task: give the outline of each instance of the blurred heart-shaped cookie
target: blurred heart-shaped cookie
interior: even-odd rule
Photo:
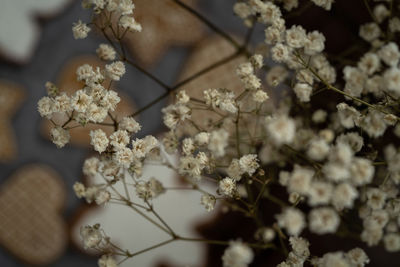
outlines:
[[[63,219],[60,213],[65,201],[66,194],[63,182],[57,173],[48,167],[40,165],[29,165],[23,167],[15,172],[0,188],[0,244],[16,256],[25,262],[36,265],[43,265],[48,264],[55,260],[64,252],[67,242],[66,227]]]
[[[17,154],[17,147],[15,135],[11,123],[11,119],[14,114],[19,107],[21,103],[24,98],[24,93],[23,89],[19,86],[13,83],[4,80],[0,80],[0,162],[7,162],[16,158]]]
[[[135,19],[142,25],[143,31],[139,33],[126,34],[126,42],[129,48],[140,62],[148,66],[153,64],[162,57],[167,50],[172,46],[183,46],[192,45],[199,41],[204,36],[204,26],[202,22],[171,0],[134,0],[135,7],[134,14]],[[190,6],[195,6],[196,0],[185,0],[184,2]]]

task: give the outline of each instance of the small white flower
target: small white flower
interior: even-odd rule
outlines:
[[[205,194],[201,196],[201,203],[205,208],[208,212],[213,210],[215,206],[216,202],[216,200],[214,196],[206,194]]]
[[[141,32],[142,30],[142,25],[135,21],[135,19],[131,16],[125,15],[121,17],[119,21],[119,24],[122,28],[127,29],[130,31],[134,31]]]
[[[100,153],[104,152],[106,149],[109,143],[109,141],[106,134],[103,130],[99,129],[96,130],[94,130],[90,131],[91,142],[90,142],[92,146],[93,144],[94,149]]]
[[[50,132],[51,137],[53,142],[58,148],[62,148],[63,147],[68,143],[70,139],[70,135],[68,130],[66,130],[59,126],[55,126],[57,127],[52,128]]]
[[[118,61],[114,62],[105,66],[106,74],[109,78],[115,81],[119,81],[121,77],[125,74],[125,66],[123,62],[121,61]]]
[[[340,223],[340,219],[339,216],[334,209],[326,207],[321,207],[323,208],[316,208],[311,211],[309,215],[309,227],[311,232],[321,235],[331,233],[335,233]]]
[[[99,228],[101,227],[98,225],[91,226],[87,225],[80,228],[80,234],[84,244],[84,248],[86,249],[91,248],[95,248],[101,242],[103,237],[101,232]]]
[[[100,44],[96,51],[97,54],[100,59],[106,61],[110,61],[115,60],[116,56],[116,52],[113,47],[107,44]]]
[[[91,29],[84,23],[80,20],[76,23],[74,23],[72,29],[74,38],[77,39],[82,39],[86,38]]]
[[[114,258],[108,255],[103,255],[98,261],[98,266],[101,267],[117,267],[118,265]]]
[[[140,131],[141,130],[141,126],[134,118],[130,117],[125,117],[119,122],[118,126],[120,130],[125,130],[131,133],[136,133]]]
[[[219,182],[219,190],[221,194],[228,196],[233,196],[233,195],[236,191],[236,185],[235,180],[232,179],[228,177],[227,177],[223,179]]]
[[[223,265],[225,267],[245,267],[247,266],[253,261],[254,255],[253,251],[248,246],[243,243],[239,241],[232,241],[229,246],[225,251],[222,257]]]
[[[276,215],[277,221],[279,226],[286,229],[287,233],[292,236],[298,236],[306,226],[305,217],[303,213],[298,209],[290,207],[284,210],[283,213]]]

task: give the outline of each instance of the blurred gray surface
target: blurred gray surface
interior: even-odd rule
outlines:
[[[40,135],[39,130],[41,119],[36,110],[36,103],[46,93],[44,86],[46,81],[56,81],[62,67],[69,59],[82,55],[93,54],[99,43],[104,41],[99,37],[92,35],[84,40],[74,40],[71,31],[72,22],[79,20],[88,21],[90,12],[82,9],[79,1],[74,1],[70,6],[55,18],[42,22],[42,34],[34,54],[28,64],[19,66],[0,60],[0,78],[16,82],[25,87],[26,91],[25,101],[15,115],[12,122],[18,143],[18,159],[8,164],[0,164],[0,183],[4,182],[14,171],[26,164],[33,163],[40,163],[48,165],[56,170],[62,177],[68,190],[68,194],[64,216],[67,221],[79,205],[79,201],[74,195],[72,189],[73,183],[81,178],[81,167],[83,159],[90,151],[69,145],[61,150]],[[138,107],[142,107],[162,93],[163,89],[139,72],[128,67],[127,72],[117,87],[131,96]],[[246,30],[239,19],[235,18],[232,13],[233,0],[200,0],[200,10],[202,14],[228,32],[241,36]],[[166,55],[150,71],[167,84],[173,85],[178,76],[185,59],[190,52],[190,48],[175,47],[170,49]],[[163,129],[161,123],[161,108],[165,105],[164,101],[143,113],[139,119],[144,129],[139,133],[143,135],[158,132]],[[50,266],[56,267],[67,266],[97,266],[96,259],[81,254],[70,245],[63,257]],[[0,248],[0,267],[23,266],[23,264],[8,254],[4,249]]]

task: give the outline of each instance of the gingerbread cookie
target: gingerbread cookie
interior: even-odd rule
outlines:
[[[126,44],[140,62],[148,66],[153,64],[162,57],[167,50],[172,46],[183,46],[192,45],[199,41],[204,36],[204,26],[198,19],[171,0],[134,0],[135,7],[134,14],[135,19],[142,25],[143,31],[139,33],[126,34]],[[191,6],[195,6],[196,0],[186,0],[185,3]]]
[[[17,154],[17,148],[16,139],[11,123],[11,119],[14,114],[19,107],[24,98],[24,93],[23,89],[19,86],[13,83],[6,81],[0,79],[0,162],[8,162],[16,158]]]
[[[71,95],[77,90],[83,87],[83,83],[76,81],[76,69],[83,64],[89,64],[93,66],[102,66],[105,64],[93,56],[81,56],[83,57],[76,58],[67,63],[60,75],[57,85],[60,89],[70,95]],[[114,129],[109,126],[91,125],[87,125],[84,127],[78,127],[70,130],[71,138],[71,143],[80,146],[89,146],[90,142],[90,138],[89,134],[90,130],[101,128],[103,130],[108,134],[111,134]],[[134,110],[134,105],[128,96],[118,91],[121,101],[118,105],[114,114],[117,114],[119,118],[132,114]],[[42,129],[42,133],[46,138],[50,138],[49,131],[53,126],[51,122],[47,120],[43,120]],[[61,124],[68,119],[64,114],[58,114],[52,117],[57,124]],[[108,118],[103,122],[108,123],[112,122],[110,118]],[[70,123],[71,127],[78,124]]]
[[[30,58],[39,39],[40,33],[40,28],[36,17],[49,17],[63,10],[70,1],[71,0],[45,0],[27,1],[1,0],[0,17],[0,54],[7,59],[19,63],[26,63]]]
[[[67,243],[66,226],[60,212],[64,204],[66,194],[63,182],[56,172],[48,167],[40,165],[28,165],[16,171],[0,188],[0,244],[20,259],[30,264],[39,265],[46,265],[57,259],[65,250]]]

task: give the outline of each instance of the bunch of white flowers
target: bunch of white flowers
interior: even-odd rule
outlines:
[[[85,64],[77,69],[77,80],[82,82],[82,88],[69,96],[52,83],[45,84],[49,94],[38,101],[39,114],[55,123],[50,132],[53,141],[60,149],[70,141],[70,129],[90,124],[110,127],[111,133],[98,128],[90,131],[90,143],[97,155],[84,161],[83,172],[92,182],[85,184],[77,182],[74,186],[75,194],[89,203],[126,205],[156,227],[168,234],[171,239],[152,246],[147,250],[175,241],[193,241],[228,246],[221,257],[223,266],[248,267],[263,249],[281,249],[288,256],[278,266],[302,266],[307,262],[323,267],[336,266],[365,266],[370,260],[362,249],[355,248],[347,252],[329,252],[320,257],[313,255],[312,244],[301,235],[307,230],[313,235],[354,235],[369,246],[383,245],[388,252],[400,252],[400,151],[397,146],[400,129],[398,122],[400,114],[400,55],[398,43],[400,29],[399,6],[380,1],[370,8],[366,0],[372,21],[360,26],[359,37],[366,47],[355,61],[345,59],[343,64],[333,64],[325,50],[326,37],[319,30],[308,31],[300,25],[286,25],[285,16],[298,9],[302,10],[302,2],[295,0],[266,1],[258,0],[242,0],[234,4],[233,11],[250,28],[259,22],[265,29],[265,42],[269,53],[253,52],[247,42],[242,46],[216,27],[210,27],[238,48],[231,59],[241,55],[248,57],[236,67],[236,74],[242,85],[241,90],[230,88],[199,88],[203,96],[199,99],[179,87],[223,63],[217,62],[174,87],[166,85],[142,68],[137,68],[166,89],[166,93],[130,116],[121,117],[115,112],[120,99],[117,93],[110,89],[112,83],[118,82],[127,71],[126,64],[139,67],[125,55],[123,39],[127,35],[142,31],[141,25],[132,16],[134,5],[131,0],[83,0],[83,7],[93,9],[94,15],[103,17],[90,23],[101,30],[109,43],[100,45],[96,51],[99,59],[110,62],[103,67],[95,67]],[[183,189],[195,192],[199,197],[199,203],[209,212],[234,212],[254,221],[252,225],[253,236],[243,237],[243,242],[232,236],[223,241],[183,237],[157,213],[153,199],[172,192],[156,176],[146,180],[142,175],[144,167],[159,164],[176,172],[186,185]],[[81,233],[85,248],[100,250],[103,254],[98,262],[99,266],[117,266],[115,257],[130,258],[148,249],[134,253],[117,247],[96,225],[83,227]],[[150,135],[140,138],[135,136],[141,129],[141,124],[134,117],[172,93],[175,100],[159,112],[168,131],[159,138]],[[264,85],[290,89],[272,104]],[[75,39],[85,38],[91,30],[87,25],[79,21],[72,26]],[[333,4],[333,0],[311,0],[316,5],[329,12]],[[173,0],[183,8],[205,21],[201,15],[179,0]],[[64,113],[66,120],[59,125],[52,120],[55,113]],[[325,93],[326,103],[321,104],[316,96]],[[276,205],[279,211],[272,215],[270,205]],[[123,193],[116,190],[115,184],[123,185]],[[262,217],[267,213],[272,222]],[[339,72],[344,75],[337,79]],[[353,227],[357,221],[363,222]]]

